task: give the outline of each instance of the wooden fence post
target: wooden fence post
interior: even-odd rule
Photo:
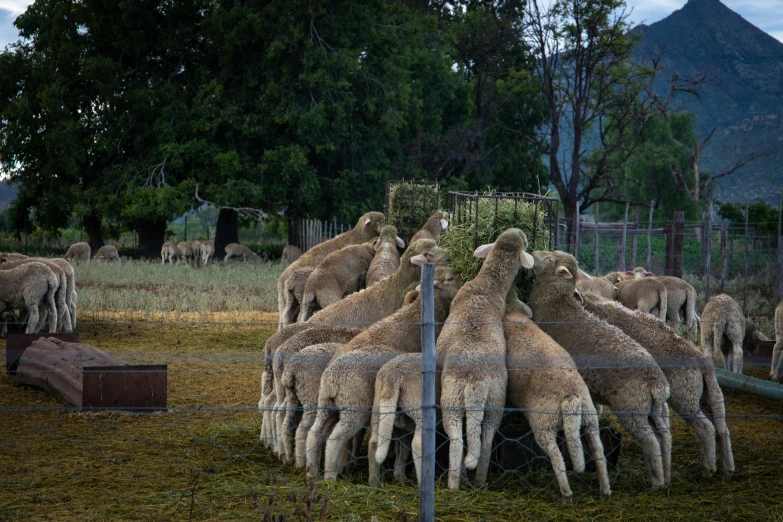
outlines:
[[[744,291],[743,314],[747,317],[747,311],[748,289],[747,282],[748,284],[748,276],[749,262],[748,258],[749,252],[748,238],[749,232],[749,205],[750,204],[746,203],[745,218],[745,245],[744,268]]]
[[[630,263],[633,270],[637,265],[637,259],[638,237],[635,231],[638,231],[639,218],[638,214],[634,214],[634,220],[633,218],[634,228],[634,232],[631,239],[631,246]]]
[[[712,220],[711,218],[713,210],[713,203],[711,199],[705,221],[704,228],[704,240],[702,244],[702,251],[704,262],[704,269],[706,280],[705,286],[706,292],[706,301],[709,301],[711,292],[710,291],[711,250],[712,230]],[[706,251],[706,257],[704,254]]]
[[[675,211],[673,221],[665,226],[665,230],[667,235],[666,244],[666,262],[665,275],[677,277],[682,277],[683,265],[684,221],[684,211]]]
[[[625,259],[626,249],[627,227],[627,220],[629,207],[629,203],[626,201],[625,208],[623,226],[622,230],[622,234],[618,242],[617,259],[617,270],[622,272],[626,270],[626,264]]]
[[[649,272],[652,270],[651,263],[651,235],[653,220],[654,202],[651,200],[650,204],[648,224],[647,243],[647,254],[646,268]]]
[[[721,283],[720,290],[722,294],[724,291],[725,281],[727,274],[727,231],[725,225],[721,226],[720,242],[721,256],[720,260],[721,274]]]
[[[576,203],[576,212],[574,220],[575,220],[574,227],[575,225],[575,235],[574,256],[578,264],[579,260],[579,254],[580,232],[581,225],[580,214],[580,203],[578,200]]]
[[[595,216],[594,239],[594,263],[593,270],[596,275],[601,273],[600,269],[599,248],[599,234],[598,230],[599,220],[599,204],[597,201],[595,204]]]
[[[778,276],[776,298],[776,302],[780,302],[783,297],[783,200],[779,199],[779,206],[778,213],[779,211],[777,242],[777,263],[778,267],[777,272]]]

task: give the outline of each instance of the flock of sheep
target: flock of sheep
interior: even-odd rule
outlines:
[[[284,271],[278,282],[279,331],[267,340],[259,408],[263,414],[261,441],[287,463],[292,461],[312,478],[335,479],[359,453],[364,427],[371,429],[368,451],[370,485],[379,484],[380,466],[395,442],[395,479],[404,480],[406,463],[411,456],[419,476],[421,447],[421,359],[419,283],[423,263],[435,263],[435,307],[437,367],[436,394],[442,428],[449,439],[448,487],[457,490],[467,470],[475,470],[474,484],[481,487],[486,481],[493,440],[506,406],[522,410],[541,449],[548,455],[564,501],[572,499],[564,459],[557,444],[557,432],[564,432],[570,459],[576,473],[585,469],[583,439],[596,463],[601,494],[610,495],[610,485],[597,420],[603,406],[607,406],[640,446],[653,490],[671,482],[670,407],[695,430],[701,446],[701,465],[706,476],[713,476],[719,464],[724,477],[733,474],[734,464],[722,393],[715,376],[713,353],[722,353],[727,370],[742,372],[742,351],[765,339],[728,295],[712,298],[699,319],[695,309],[695,289],[685,281],[671,277],[657,277],[642,269],[594,278],[580,270],[572,255],[561,252],[526,252],[527,238],[519,229],[508,229],[493,243],[478,247],[473,255],[484,260],[477,277],[463,284],[448,265],[448,253],[438,246],[438,237],[449,230],[449,214],[438,210],[406,246],[393,226],[384,226],[382,213],[364,214],[353,230],[310,249]],[[528,304],[518,300],[512,283],[521,269],[535,270],[536,279]],[[703,352],[664,322],[684,319],[688,326],[701,326]],[[772,377],[781,380],[783,302],[776,310],[776,344]]]

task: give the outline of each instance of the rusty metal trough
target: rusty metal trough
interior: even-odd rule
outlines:
[[[63,402],[84,410],[162,411],[167,409],[167,365],[129,365],[92,346],[79,343],[79,333],[63,334],[10,334],[7,339],[6,356],[6,370],[12,381],[41,388]]]

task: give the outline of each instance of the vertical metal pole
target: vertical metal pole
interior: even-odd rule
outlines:
[[[596,275],[600,274],[599,245],[599,233],[598,229],[599,223],[599,203],[597,202],[595,203],[594,234],[594,261],[593,270]]]
[[[627,224],[628,213],[629,209],[629,204],[630,203],[626,202],[625,207],[623,224],[622,233],[618,246],[618,271],[626,271],[626,263],[625,259],[626,255]]]
[[[705,227],[705,245],[706,252],[705,265],[706,285],[705,283],[706,295],[706,301],[709,301],[711,292],[710,291],[711,251],[712,229],[712,222],[713,202],[711,199],[709,206]]]
[[[749,220],[749,205],[750,204],[746,203],[745,220],[745,248],[744,279],[745,277],[744,286],[744,291],[743,314],[747,317],[748,284],[748,274],[749,264],[748,257],[749,253],[748,250]]]
[[[779,210],[778,208],[779,216],[778,223],[777,246],[777,257],[778,271],[777,269],[778,276],[776,296],[776,302],[780,302],[783,297],[783,200],[779,199]]]
[[[184,221],[184,241],[187,241],[187,216],[185,216]]]
[[[721,225],[720,238],[720,249],[721,253],[720,262],[721,275],[720,290],[722,294],[724,292],[725,282],[727,272],[726,268],[727,256],[726,248],[727,250],[727,231],[725,225]]]
[[[650,205],[647,238],[647,254],[646,269],[651,272],[651,233],[653,221],[654,202],[651,200]]]
[[[435,393],[436,363],[434,313],[434,265],[428,262],[422,266],[421,273],[421,330],[422,352],[422,394],[421,398],[422,410],[421,474],[420,489],[420,512],[419,521],[424,522],[434,522],[435,445],[436,426]]]
[[[638,214],[634,214],[634,232],[631,239],[631,246],[630,261],[631,267],[635,268],[637,265],[638,236],[636,232],[638,229],[639,218]]]

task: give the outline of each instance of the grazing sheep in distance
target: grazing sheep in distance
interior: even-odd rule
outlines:
[[[425,223],[420,230],[415,233],[411,239],[411,243],[420,239],[428,239],[437,240],[440,236],[442,234],[447,232],[450,218],[448,212],[439,210],[436,210]]]
[[[723,473],[727,478],[734,472],[734,462],[724,404],[724,398],[717,381],[712,361],[705,359],[697,348],[687,340],[679,337],[673,329],[649,315],[638,311],[634,312],[613,301],[589,294],[584,294],[584,306],[589,312],[617,327],[649,351],[665,375],[670,385],[671,394],[668,403],[695,431],[700,441],[704,474],[708,477],[716,472],[716,432]]]
[[[522,410],[531,427],[537,444],[548,455],[560,489],[562,500],[570,503],[572,494],[566,473],[565,462],[557,443],[557,433],[561,428],[564,432],[574,472],[583,472],[585,463],[579,428],[584,427],[591,453],[595,461],[602,495],[609,496],[611,492],[603,446],[599,434],[598,415],[587,387],[570,355],[566,351],[522,313],[513,311],[513,307],[507,305],[507,312],[503,320],[507,348],[506,363],[508,371],[507,401],[515,408]],[[509,295],[516,302],[516,297],[513,292]]]
[[[302,250],[298,247],[294,245],[290,244],[285,246],[282,252],[281,257],[281,262],[287,265],[291,264],[300,258],[303,254]]]
[[[215,250],[213,241],[209,240],[204,240],[206,241],[201,242],[200,248],[202,265],[206,266],[211,258],[214,256]]]
[[[121,261],[116,247],[112,245],[103,245],[98,251],[94,257],[95,260],[100,259],[111,262],[119,262]]]
[[[617,289],[616,295],[616,299],[621,302],[624,306],[634,310],[639,310],[646,313],[652,313],[656,312],[659,319],[665,323],[668,303],[668,294],[665,286],[661,283],[653,279],[648,278],[639,280],[632,279],[619,281],[616,285]]]
[[[225,246],[226,255],[224,259],[224,264],[228,264],[229,260],[235,258],[242,258],[243,261],[259,261],[259,256],[256,254],[246,245],[238,243],[231,243]]]
[[[743,369],[743,345],[746,329],[745,319],[739,306],[734,299],[725,294],[719,294],[710,299],[702,312],[701,347],[705,357],[712,358],[720,353],[723,358],[725,369],[741,374]]]
[[[162,246],[161,250],[162,264],[165,264],[167,260],[170,264],[174,264],[175,260],[179,259],[181,254],[177,246],[170,242],[165,242]]]
[[[664,285],[667,290],[667,319],[677,325],[684,318],[686,324],[690,329],[698,318],[695,311],[696,301],[696,295],[694,287],[680,278],[671,276],[656,276],[652,273],[647,271],[642,267],[636,267],[633,272],[626,272],[626,275],[631,276],[636,279],[648,278],[652,277]]]
[[[582,297],[576,289],[574,278],[590,277],[580,271],[574,257],[564,252],[537,251],[533,253],[535,260],[536,281],[528,303],[540,328],[550,336],[572,356],[586,384],[595,403],[608,405],[617,416],[619,421],[639,443],[653,489],[661,488],[669,479],[671,456],[671,438],[666,400],[671,393],[665,376],[649,352],[615,326],[609,325],[584,309],[581,304]]]
[[[294,271],[285,284],[286,300],[286,305],[284,309],[284,320],[286,324],[295,323],[298,318],[305,291],[305,286],[309,277],[315,269],[314,267],[304,267]]]
[[[176,247],[179,253],[179,259],[186,263],[192,263],[193,253],[190,243],[183,241],[177,243]]]
[[[315,311],[319,310],[339,301],[349,294],[356,292],[363,286],[369,266],[373,258],[374,253],[372,241],[357,245],[350,245],[328,255],[313,271],[307,279],[300,307],[298,322],[306,322]]]
[[[89,244],[85,242],[80,242],[74,244],[70,246],[65,255],[64,258],[70,262],[89,262],[90,260],[91,250]]]
[[[775,325],[775,343],[773,353],[771,368],[771,379],[776,382],[783,382],[783,301],[780,302],[776,308],[774,317]]]
[[[201,241],[197,240],[193,240],[191,243],[192,259],[192,263],[194,267],[200,266],[201,262]]]
[[[317,476],[322,443],[326,440],[324,475],[325,480],[337,479],[339,453],[346,444],[371,422],[371,406],[367,400],[373,393],[377,371],[387,362],[402,353],[421,352],[420,301],[413,301],[390,316],[374,324],[337,350],[321,378],[317,401],[318,411],[315,422],[310,430],[307,439],[307,472],[311,479]],[[449,305],[459,289],[461,284],[454,271],[447,267],[437,267],[434,280],[434,320],[437,333],[448,314]],[[420,432],[418,442],[414,435],[414,459],[420,454]],[[305,456],[298,453],[297,458]]]
[[[590,279],[581,279],[576,282],[577,289],[581,292],[588,292],[610,299],[615,299],[616,291],[617,290],[614,285],[604,278],[599,277],[595,277]]]
[[[397,271],[400,263],[400,254],[397,248],[405,248],[405,242],[399,237],[396,227],[391,225],[387,225],[382,228],[379,238],[374,241],[374,247],[375,253],[367,271],[366,282],[366,287],[368,288]]]
[[[384,218],[383,214],[378,212],[370,212],[363,215],[352,230],[339,235],[312,248],[301,256],[297,261],[288,266],[278,280],[277,291],[280,322],[278,326],[278,330],[282,329],[285,324],[283,314],[286,304],[285,283],[294,271],[299,268],[310,267],[315,267],[329,254],[347,246],[364,243],[371,240],[379,234]]]
[[[451,304],[451,310],[436,344],[437,355],[443,360],[441,407],[443,427],[450,440],[449,453],[448,487],[452,490],[458,489],[463,462],[466,469],[476,469],[475,484],[479,486],[485,484],[493,438],[501,420],[506,395],[507,373],[505,365],[506,348],[502,322],[506,304],[506,297],[520,268],[533,268],[533,258],[526,252],[527,238],[521,230],[511,228],[500,234],[494,243],[480,246],[474,252],[475,257],[486,258],[477,276],[462,286]],[[467,443],[467,454],[463,456],[463,419]]]
[[[25,333],[34,333],[41,317],[41,308],[47,308],[53,319],[49,323],[49,333],[55,333],[57,329],[57,308],[55,302],[55,293],[59,285],[58,278],[50,267],[40,262],[27,262],[18,267],[0,270],[0,314],[7,309],[19,308],[26,310],[28,317],[28,324]]]

